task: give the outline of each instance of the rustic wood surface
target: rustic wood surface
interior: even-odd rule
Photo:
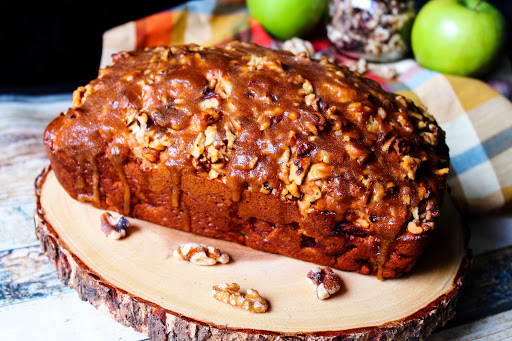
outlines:
[[[343,290],[327,301],[319,301],[304,282],[304,276],[312,265],[305,262],[258,251],[236,244],[211,239],[132,219],[132,226],[138,228],[121,241],[111,242],[99,229],[99,217],[102,211],[71,199],[58,183],[53,172],[45,170],[36,183],[37,193],[36,230],[43,250],[57,269],[61,280],[78,292],[81,299],[110,314],[114,319],[149,335],[154,340],[179,339],[206,340],[215,335],[223,340],[243,340],[254,338],[276,341],[284,335],[310,340],[377,340],[423,338],[454,315],[454,307],[469,264],[464,243],[463,226],[449,200],[445,201],[440,228],[426,253],[414,272],[404,278],[379,282],[373,277],[338,271],[343,283]],[[256,288],[270,301],[271,309],[266,314],[254,314],[242,311],[234,311],[232,307],[214,301],[209,297],[212,285],[224,282],[228,279]],[[169,257],[170,251],[187,242],[202,243],[219,247],[235,259],[228,264],[214,267],[200,267]]]
[[[0,340],[146,340],[146,336],[123,326],[85,302],[81,302],[76,293],[60,282],[57,272],[42,252],[34,233],[32,215],[35,208],[33,180],[48,163],[41,141],[44,128],[56,114],[65,109],[71,104],[71,93],[57,96],[0,96],[0,220]],[[481,217],[469,219],[471,235],[470,246],[474,255],[473,269],[458,304],[457,313],[453,321],[430,337],[429,340],[503,340],[512,338],[512,284],[512,219],[508,217]]]

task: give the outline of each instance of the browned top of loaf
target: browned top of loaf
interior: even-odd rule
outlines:
[[[225,48],[204,48],[194,45],[148,49],[114,54],[114,65],[100,71],[98,78],[74,92],[73,107],[47,128],[46,143],[52,143],[52,150],[67,152],[71,155],[81,154],[85,160],[100,154],[139,159],[142,167],[158,167],[177,166],[192,169],[207,180],[225,182],[233,191],[233,199],[238,200],[243,190],[258,191],[297,203],[300,213],[306,215],[316,210],[335,212],[339,220],[351,221],[358,229],[368,230],[383,237],[392,238],[409,226],[410,233],[421,233],[431,230],[444,192],[448,162],[448,153],[443,132],[431,116],[403,97],[384,91],[376,82],[325,61],[313,61],[303,56],[242,43],[234,43]]]

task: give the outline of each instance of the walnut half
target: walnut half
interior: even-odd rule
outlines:
[[[221,250],[220,249],[202,244],[192,243],[182,244],[181,246],[173,252],[174,257],[180,259],[185,260],[197,265],[213,265],[217,263],[221,263],[224,264],[228,263],[230,259],[228,255]]]
[[[100,217],[101,225],[101,229],[105,234],[108,238],[117,240],[122,238],[126,236],[126,232],[129,227],[129,221],[121,214],[117,220],[108,212],[104,212]]]
[[[252,289],[248,289],[245,296],[239,292],[240,286],[236,283],[224,283],[213,286],[212,293],[212,297],[218,300],[240,308],[244,309],[248,311],[257,313],[261,313],[265,312],[268,308],[268,304],[260,295],[257,290]]]
[[[331,268],[327,267],[319,268],[321,267],[317,267],[312,269],[308,272],[307,277],[308,282],[316,291],[318,299],[322,300],[327,298],[339,291],[341,287],[341,283],[339,277],[335,274]]]

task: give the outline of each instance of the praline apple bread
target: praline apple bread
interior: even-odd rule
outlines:
[[[53,169],[61,185],[73,198],[126,215],[197,234],[244,244],[253,248],[341,269],[388,278],[401,276],[412,268],[428,243],[446,187],[449,159],[444,134],[433,117],[402,96],[385,92],[377,82],[323,60],[314,62],[303,54],[295,55],[236,41],[223,48],[208,48],[192,45],[154,48],[114,54],[114,65],[99,71],[99,77],[74,92],[72,107],[51,122],[45,131],[44,140]]]

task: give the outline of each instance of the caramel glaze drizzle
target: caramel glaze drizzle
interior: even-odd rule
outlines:
[[[171,203],[174,208],[178,208],[179,207],[183,210],[184,205],[180,203],[180,199],[181,191],[180,187],[181,179],[181,173],[180,169],[176,166],[170,166],[169,169],[171,180]]]
[[[191,228],[191,219],[189,211],[187,207],[183,201],[181,201],[180,206],[182,223],[183,225],[183,230],[187,232],[189,232]]]
[[[377,260],[377,277],[379,280],[383,280],[383,272],[385,263],[388,259],[389,255],[391,240],[387,239],[382,239],[378,257]]]
[[[77,199],[82,202],[87,201],[91,202],[97,206],[101,205],[100,204],[100,200],[99,183],[100,175],[97,166],[96,156],[92,156],[86,160],[83,156],[79,156],[77,162],[78,164],[83,166],[79,166],[79,171],[76,178],[76,182],[77,188],[81,189],[85,189],[85,184],[84,177],[86,176],[85,172],[90,172],[92,179],[92,194],[87,194],[79,193]],[[83,167],[89,162],[90,167]]]
[[[174,165],[167,167],[171,181],[171,205],[175,208],[179,208],[181,213],[180,215],[182,223],[183,230],[189,232],[191,229],[191,219],[190,215],[189,210],[184,201],[180,200],[182,195],[181,186],[181,167]]]
[[[123,215],[129,215],[131,211],[131,193],[130,186],[127,180],[123,167],[124,157],[118,154],[114,154],[109,156],[110,163],[116,171],[124,187],[123,200]]]

